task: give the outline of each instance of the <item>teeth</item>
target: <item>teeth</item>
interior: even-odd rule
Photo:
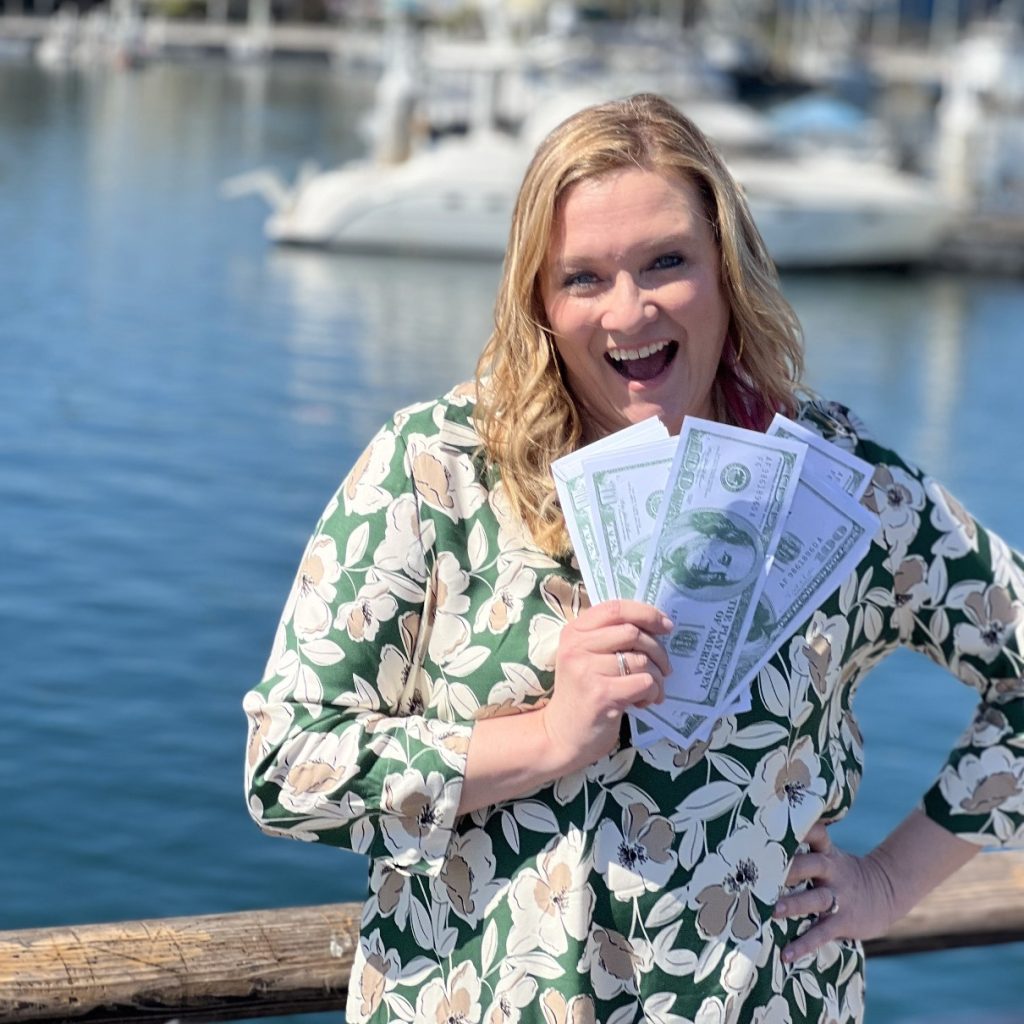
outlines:
[[[625,349],[617,348],[609,350],[607,354],[612,359],[616,361],[632,361],[645,358],[658,352],[667,346],[670,341],[664,341],[658,342],[636,349]]]

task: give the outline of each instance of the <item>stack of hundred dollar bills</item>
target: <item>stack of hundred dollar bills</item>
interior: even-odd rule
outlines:
[[[688,416],[678,437],[670,437],[657,417],[635,424],[554,462],[553,473],[569,533],[591,602],[628,597],[655,605],[672,619],[673,629],[664,639],[672,666],[663,703],[629,710],[634,743],[643,747],[663,737],[685,746],[706,737],[721,716],[749,709],[752,683],[787,638],[839,587],[868,550],[879,520],[860,500],[870,482],[873,467],[802,426],[778,414],[765,434]]]

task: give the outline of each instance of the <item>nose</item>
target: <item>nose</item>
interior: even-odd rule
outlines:
[[[600,315],[600,327],[610,333],[629,335],[636,333],[657,316],[657,309],[647,292],[638,286],[637,281],[629,274],[621,272],[616,279],[612,288],[607,292],[605,302]]]

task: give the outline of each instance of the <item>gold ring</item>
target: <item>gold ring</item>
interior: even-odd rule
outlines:
[[[623,652],[619,651],[616,654],[618,661],[620,676],[626,676],[630,674],[630,670]]]

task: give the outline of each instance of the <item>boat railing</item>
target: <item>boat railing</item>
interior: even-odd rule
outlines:
[[[361,905],[352,903],[0,932],[0,1020],[7,1024],[51,1022],[123,1023],[233,1020],[343,1009],[359,930]],[[1024,941],[1024,852],[985,852],[941,885],[884,936],[864,943],[869,957]]]

